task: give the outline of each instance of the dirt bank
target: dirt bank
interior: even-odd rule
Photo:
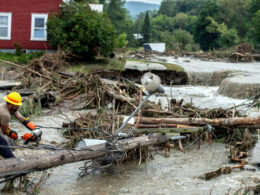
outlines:
[[[162,84],[167,85],[184,85],[188,83],[188,78],[187,73],[180,71],[182,72],[179,72],[171,70],[153,70],[149,71],[151,72],[159,76],[160,76],[161,80],[162,80]],[[137,83],[140,83],[141,77],[146,71],[132,70],[128,69],[126,70],[121,72],[119,71],[112,71],[97,73],[99,74],[104,78],[117,79],[119,75],[122,77],[126,78],[133,81]]]

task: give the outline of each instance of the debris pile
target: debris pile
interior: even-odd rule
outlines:
[[[19,162],[19,166],[14,166],[16,171],[24,168],[29,161],[35,170],[44,169],[63,164],[84,160],[96,159],[91,161],[97,164],[93,167],[106,166],[108,165],[103,163],[109,159],[109,164],[119,164],[126,161],[134,161],[140,164],[151,156],[150,150],[152,145],[158,145],[165,150],[165,156],[167,156],[170,149],[175,146],[176,140],[181,151],[184,151],[181,140],[193,140],[194,143],[198,142],[199,145],[203,140],[211,142],[213,138],[229,144],[230,156],[230,162],[239,164],[232,167],[226,167],[207,173],[199,178],[208,180],[223,174],[231,173],[232,169],[239,168],[243,169],[246,163],[247,152],[254,144],[257,139],[249,132],[256,125],[260,125],[260,118],[238,118],[239,114],[235,109],[200,109],[191,104],[183,104],[183,100],[178,101],[174,99],[169,101],[168,109],[164,110],[162,107],[151,102],[146,102],[133,119],[125,128],[120,136],[117,133],[124,121],[139,105],[143,100],[143,91],[134,83],[124,80],[113,81],[102,78],[100,74],[80,73],[73,75],[58,72],[69,65],[66,60],[66,53],[59,51],[55,54],[46,54],[39,59],[32,61],[28,68],[23,72],[23,85],[27,88],[34,89],[41,94],[36,93],[33,98],[28,100],[28,107],[25,106],[25,111],[31,114],[33,105],[32,100],[40,107],[50,107],[60,104],[72,110],[77,110],[94,109],[95,113],[81,113],[79,117],[71,122],[62,125],[69,130],[64,131],[64,135],[69,141],[66,148],[59,148],[51,154],[47,154],[38,158],[26,158],[21,161],[12,158],[14,165]],[[78,150],[74,148],[77,142],[85,138],[92,139],[106,140],[107,142],[103,144],[93,146],[84,150]],[[5,163],[2,163],[2,172],[6,171],[5,174],[9,174],[11,167],[7,167]],[[88,174],[89,164],[82,168],[82,175]]]

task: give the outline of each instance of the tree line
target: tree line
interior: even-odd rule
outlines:
[[[139,14],[136,20],[132,20],[127,9],[124,6],[124,0],[72,0],[62,5],[59,13],[53,13],[48,22],[48,39],[51,45],[55,47],[60,47],[65,50],[68,50],[77,55],[92,57],[98,54],[105,56],[109,56],[115,48],[125,47],[123,46],[136,47],[141,46],[145,43],[150,42],[166,42],[167,49],[179,51],[185,50],[190,51],[202,50],[206,51],[218,49],[226,49],[242,43],[249,43],[257,49],[260,49],[260,0],[162,0],[159,10],[149,11]],[[88,3],[101,3],[105,6],[103,13],[98,13],[90,9]],[[138,39],[135,34],[140,35]]]
[[[243,42],[249,43],[258,48],[260,47],[260,0],[163,0],[158,11],[148,11],[139,15],[135,21],[131,20],[127,11],[123,6],[125,1],[119,0],[111,0],[107,3],[105,3],[105,11],[115,26],[118,34],[125,32],[130,46],[137,46],[141,45],[145,42],[163,42],[167,43],[167,48],[175,50],[196,50],[201,49],[205,51],[217,49],[225,49]],[[144,37],[140,40],[135,40],[132,34],[140,34]]]

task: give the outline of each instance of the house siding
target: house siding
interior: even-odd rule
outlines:
[[[47,14],[51,15],[52,12],[58,12],[60,4],[62,3],[62,0],[1,0],[0,7],[0,12],[7,12],[12,13],[11,36],[11,40],[0,40],[0,49],[14,49],[14,42],[20,43],[23,49],[34,50],[38,49],[47,50],[52,49],[47,41],[31,41],[31,17],[32,13],[43,14]]]

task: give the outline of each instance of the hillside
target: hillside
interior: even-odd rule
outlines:
[[[160,6],[159,4],[146,3],[142,2],[132,1],[126,1],[124,7],[127,8],[129,10],[130,14],[133,18],[137,18],[136,17],[139,13],[144,12],[148,10],[156,10],[154,9],[158,10]]]

